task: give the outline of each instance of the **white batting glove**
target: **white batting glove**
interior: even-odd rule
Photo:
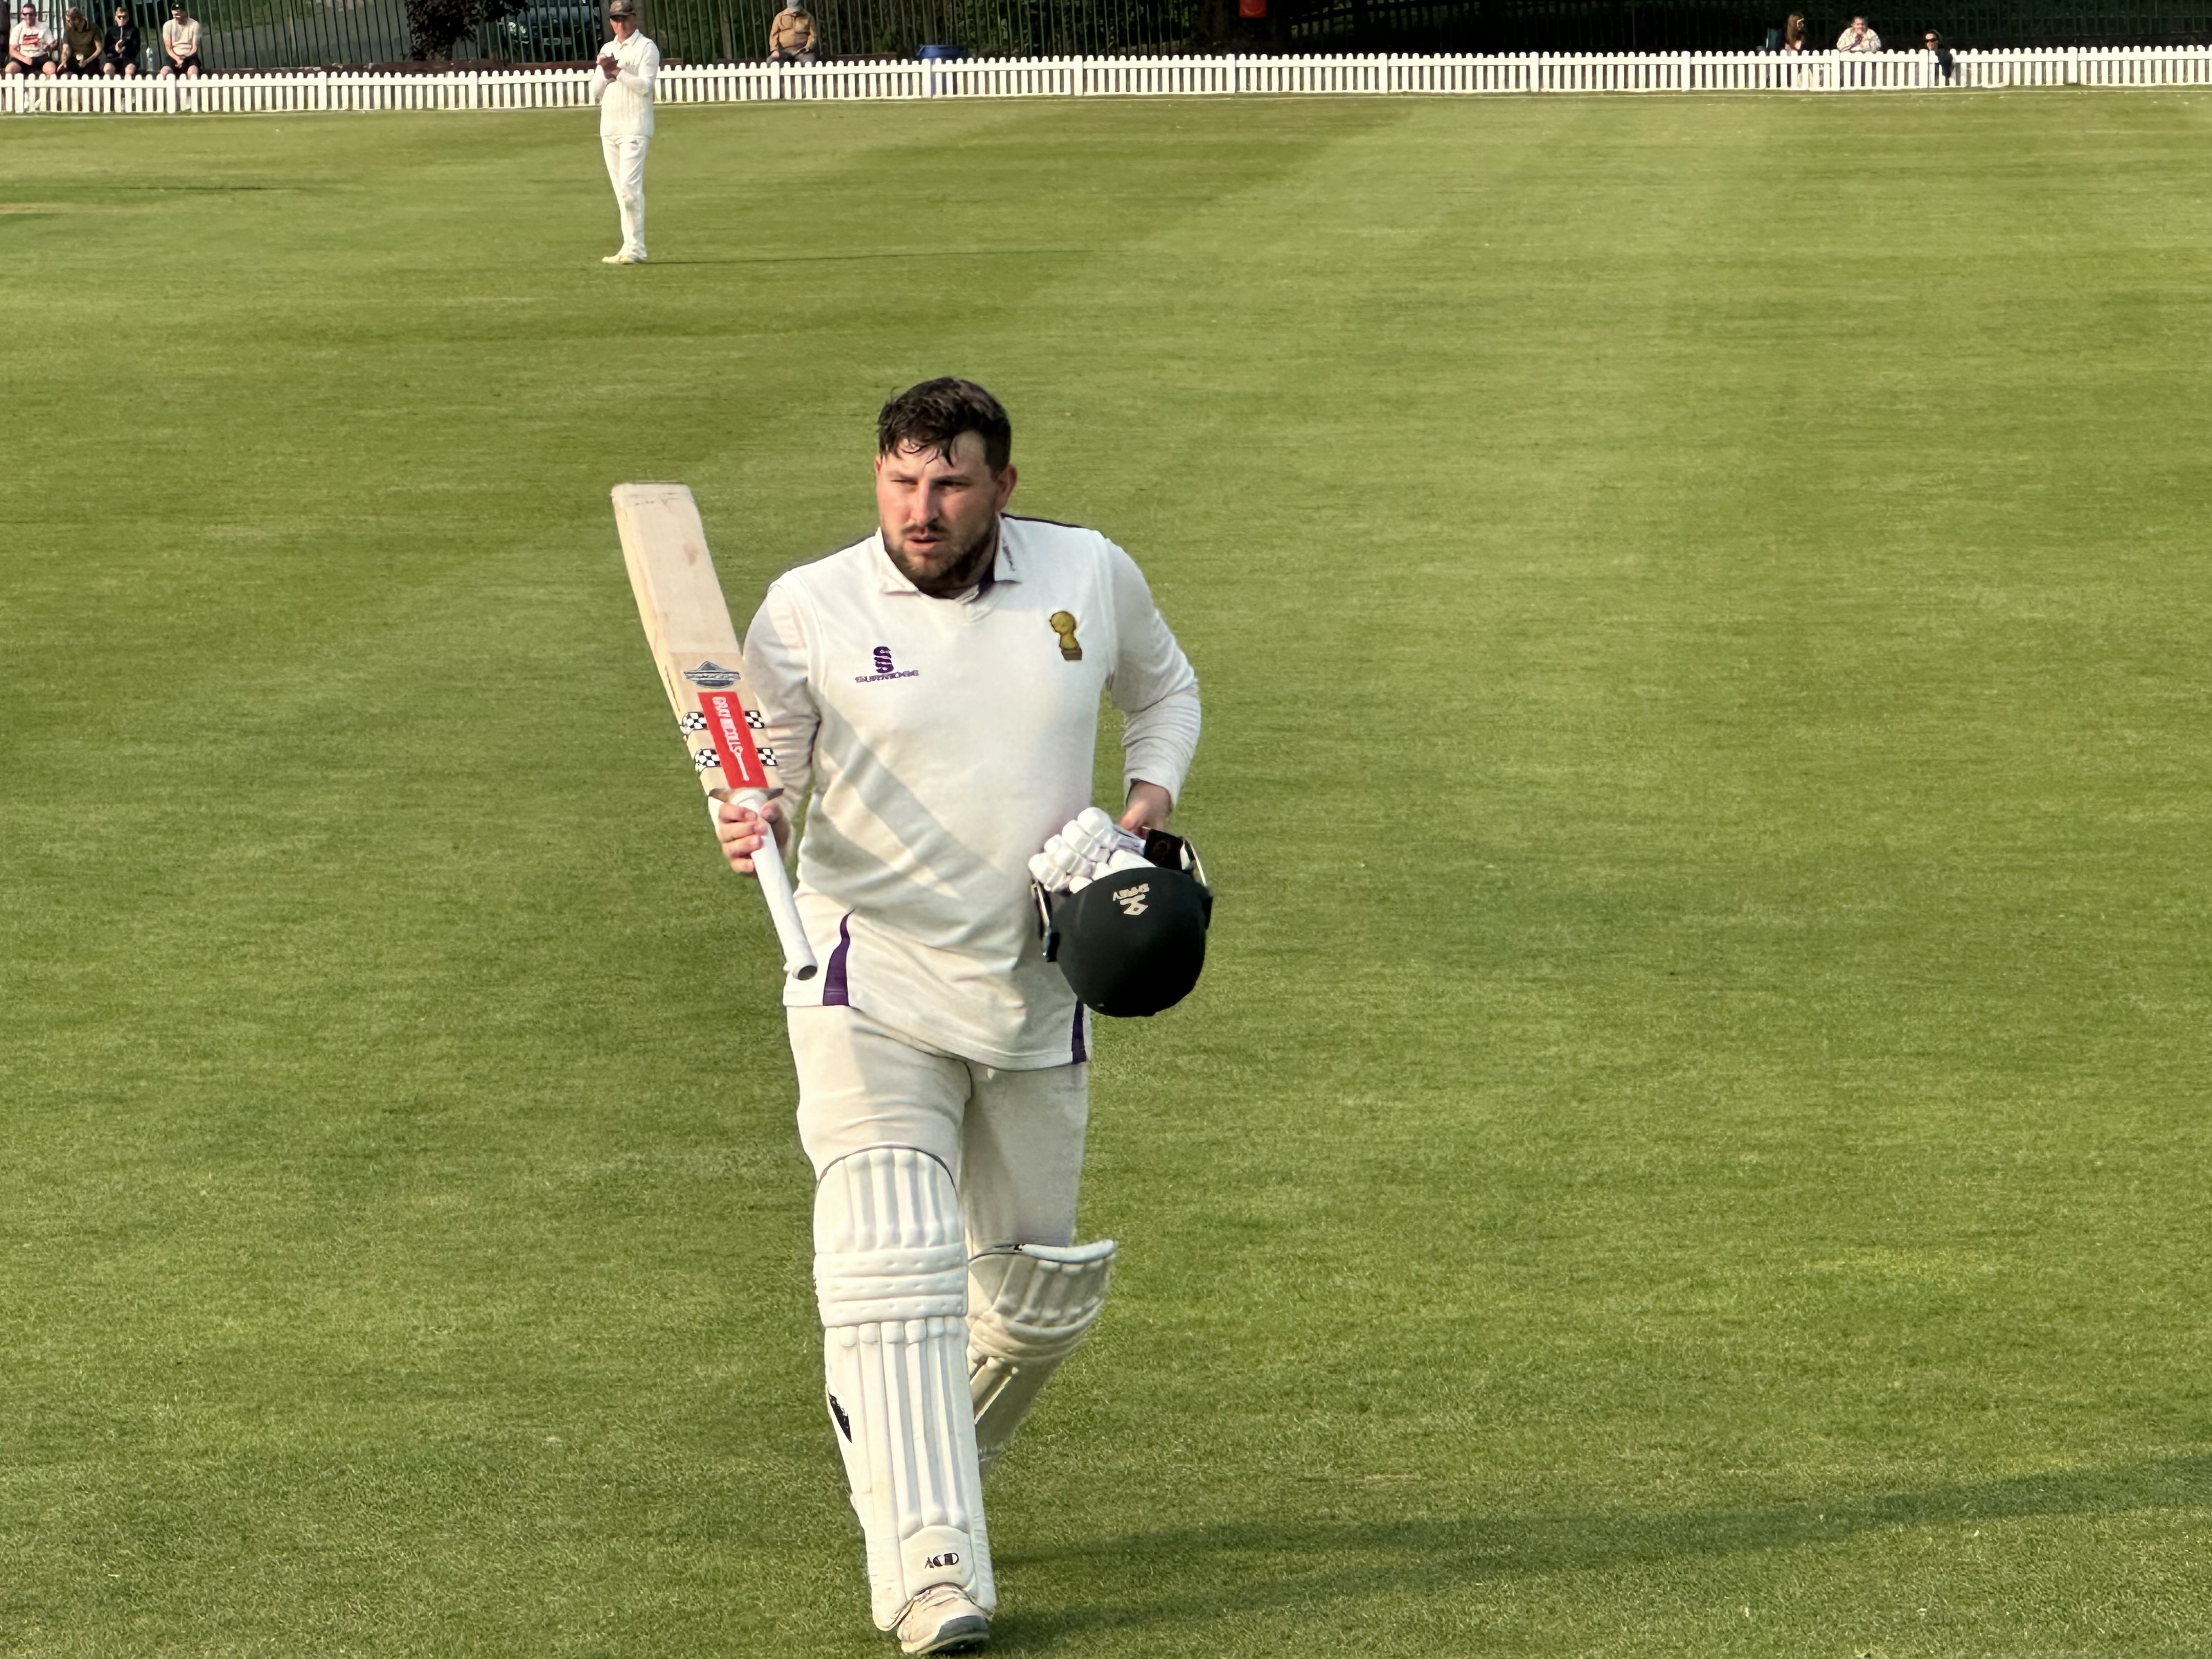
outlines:
[[[1035,881],[1048,891],[1067,891],[1070,880],[1085,866],[1085,862],[1066,843],[1062,836],[1055,835],[1047,842],[1044,849],[1029,860],[1029,869]]]
[[[1096,870],[1093,879],[1125,870],[1154,868],[1152,861],[1142,854],[1118,848]]]
[[[1104,873],[1147,866],[1141,839],[1120,826],[1102,809],[1090,806],[1047,842],[1042,851],[1030,859],[1029,867],[1034,879],[1048,891],[1078,891]]]

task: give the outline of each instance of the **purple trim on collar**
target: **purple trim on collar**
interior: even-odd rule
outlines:
[[[1000,520],[1000,544],[991,570],[983,574],[976,589],[971,589],[966,598],[975,599],[986,594],[995,582],[1019,582],[1022,579],[1018,561],[1007,542],[1006,526],[1013,520],[1003,514]],[[885,593],[921,593],[889,554],[879,527],[868,539],[876,550],[878,570],[878,589]]]
[[[822,1006],[850,1006],[848,975],[850,912],[841,919],[839,941],[830,957],[824,976]]]
[[[1079,1064],[1087,1063],[1088,1056],[1085,1039],[1084,1005],[1079,1000],[1075,1008],[1072,1041],[1073,1063]]]

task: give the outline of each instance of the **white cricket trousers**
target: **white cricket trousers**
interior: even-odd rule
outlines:
[[[647,255],[644,236],[645,209],[643,174],[649,139],[641,135],[623,137],[602,137],[603,153],[619,210],[623,241],[620,252],[641,258]]]
[[[825,1401],[866,1542],[872,1616],[880,1629],[893,1630],[920,1594],[937,1585],[954,1586],[988,1613],[996,1604],[970,1392],[969,1274],[973,1256],[993,1245],[1072,1243],[1087,1110],[1087,1064],[1030,1071],[1003,1071],[915,1043],[848,1006],[789,1008],[788,1025],[800,1089],[798,1127],[815,1173],[815,1281],[824,1329]]]
[[[944,1164],[957,1189],[969,1252],[1013,1243],[1066,1245],[1073,1243],[1088,1111],[1088,1064],[1017,1071],[993,1067],[919,1046],[848,1006],[789,1007],[787,1023],[799,1088],[798,1129],[817,1178],[836,1160],[872,1147],[908,1146]]]

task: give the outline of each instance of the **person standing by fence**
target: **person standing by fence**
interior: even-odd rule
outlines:
[[[1803,15],[1793,13],[1787,18],[1779,50],[1786,53],[1801,54],[1806,51],[1807,24]]]
[[[811,64],[816,61],[817,33],[814,21],[805,7],[805,0],[791,0],[772,21],[769,35],[769,60],[776,63]]]
[[[601,105],[600,134],[604,155],[618,206],[623,244],[617,253],[604,258],[603,264],[635,264],[647,262],[643,174],[648,143],[654,130],[654,96],[661,56],[655,44],[638,31],[636,0],[613,0],[608,16],[616,38],[601,50],[592,86],[592,98]]]
[[[138,74],[141,52],[141,38],[127,4],[118,4],[114,9],[112,25],[105,35],[101,73],[109,77],[135,78]]]
[[[160,32],[163,62],[161,73],[164,78],[180,76],[197,79],[201,70],[201,24],[191,15],[181,0],[172,0],[169,20]]]

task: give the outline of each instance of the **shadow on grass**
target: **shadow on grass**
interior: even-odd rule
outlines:
[[[2212,1488],[2212,1454],[2097,1469],[1858,1497],[1843,1496],[1753,1510],[1559,1517],[1506,1516],[1368,1521],[1293,1521],[1173,1528],[1073,1547],[999,1553],[1000,1569],[1018,1571],[1024,1563],[1079,1563],[1089,1583],[1117,1589],[1121,1599],[1067,1612],[1010,1613],[994,1628],[994,1653],[1047,1652],[1089,1634],[1375,1596],[1552,1573],[1632,1567],[1689,1558],[1793,1548],[1894,1528],[2044,1516],[2098,1516],[2204,1504]]]

